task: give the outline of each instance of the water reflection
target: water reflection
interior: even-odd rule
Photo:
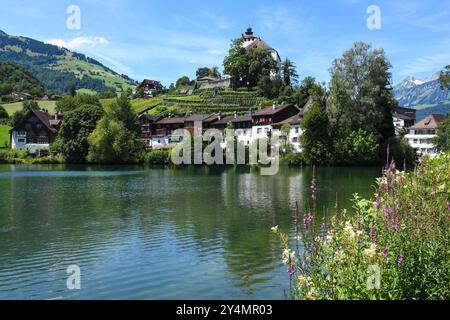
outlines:
[[[305,206],[308,200],[312,170],[283,168],[278,176],[264,177],[248,168],[191,167],[182,169],[106,168],[52,166],[0,166],[0,298],[125,299],[272,299],[283,299],[286,286],[286,271],[280,264],[280,245],[270,232],[270,226],[277,225],[286,230],[292,228],[295,203]],[[340,199],[347,199],[355,192],[368,194],[378,169],[356,168],[328,169],[318,169],[320,206],[334,205],[337,190]],[[69,264],[78,264],[82,269],[82,290],[74,292],[65,289],[66,277],[65,270]],[[349,201],[343,201],[341,206],[349,206]]]

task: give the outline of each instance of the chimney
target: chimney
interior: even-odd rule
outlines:
[[[218,117],[219,122],[222,118],[222,111],[220,111]]]
[[[274,102],[273,106],[273,110],[276,110],[276,106]]]

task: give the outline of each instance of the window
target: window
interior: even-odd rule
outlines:
[[[299,128],[297,128],[299,127],[295,128],[295,133],[298,134],[299,132]]]
[[[298,137],[293,137],[292,140],[293,143],[298,143]]]
[[[257,134],[261,134],[262,133],[262,129],[260,128],[257,129]]]
[[[22,138],[17,140],[19,141],[17,142],[21,143],[25,143],[25,139]]]

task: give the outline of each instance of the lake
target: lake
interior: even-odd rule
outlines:
[[[260,175],[250,168],[230,168],[196,167],[168,169],[136,167],[97,167],[46,165],[0,165],[0,299],[285,299],[288,288],[287,270],[281,263],[282,247],[270,229],[277,224],[282,231],[293,230],[296,201],[303,207],[310,197],[310,184],[313,173],[311,168],[282,168],[278,175],[270,177]],[[318,180],[318,206],[333,209],[337,196],[340,208],[350,208],[352,193],[368,196],[374,192],[375,179],[380,173],[382,168],[317,168],[316,173]],[[67,269],[70,265],[79,265],[81,272],[81,290],[67,290]]]

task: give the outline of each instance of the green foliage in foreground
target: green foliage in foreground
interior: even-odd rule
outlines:
[[[382,178],[378,179],[378,189],[373,199],[363,199],[355,195],[353,212],[336,213],[329,223],[316,220],[315,200],[316,180],[312,182],[313,197],[311,209],[306,210],[302,218],[299,209],[296,216],[295,244],[290,243],[289,236],[279,232],[277,226],[272,230],[280,236],[284,245],[283,261],[289,268],[292,299],[320,300],[388,299],[392,300],[417,299],[450,299],[449,271],[450,261],[449,257],[450,169],[450,153],[444,154],[433,160],[427,158],[414,172],[408,173],[396,171],[395,165],[388,166]],[[319,229],[326,230],[318,233]]]

